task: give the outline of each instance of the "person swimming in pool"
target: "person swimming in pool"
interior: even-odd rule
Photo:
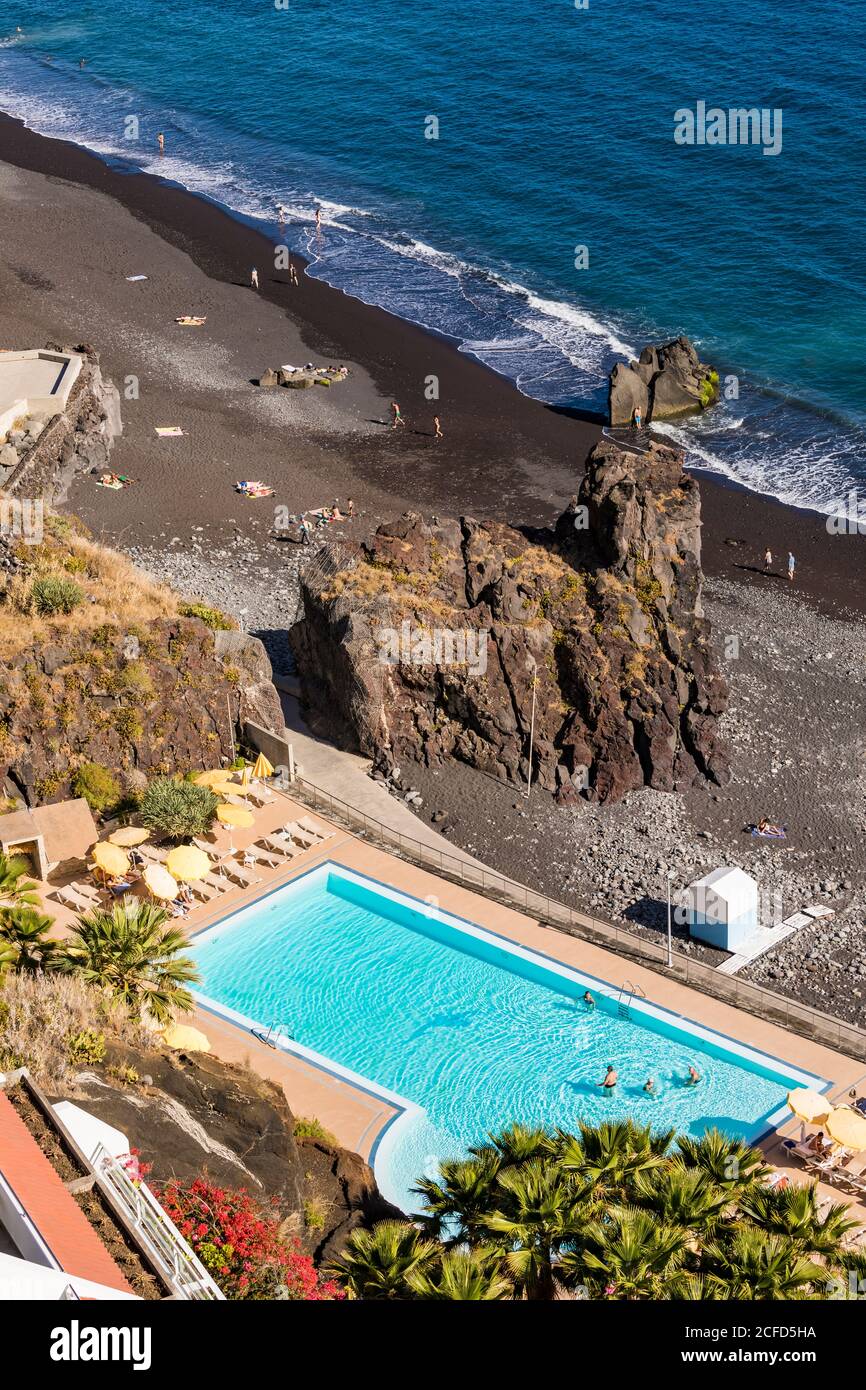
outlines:
[[[702,1079],[702,1077],[693,1064],[690,1064],[688,1071],[688,1076],[685,1082],[686,1086],[694,1086],[700,1083]]]
[[[618,1083],[618,1075],[612,1063],[608,1064],[605,1076],[601,1084],[601,1087],[605,1093],[609,1095],[613,1093]]]
[[[596,1003],[590,991],[588,989],[583,996],[583,1001],[589,1010],[594,1010]]]
[[[655,1079],[649,1076],[644,1084],[643,1089],[644,1093],[651,1096],[657,1096],[657,1091]]]

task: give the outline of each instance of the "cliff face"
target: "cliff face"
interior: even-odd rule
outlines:
[[[522,783],[528,775],[531,725],[533,778],[567,802],[580,793],[604,802],[644,785],[669,790],[704,776],[725,781],[729,770],[715,730],[728,693],[714,660],[700,603],[700,502],[697,484],[684,473],[680,454],[658,446],[640,458],[604,442],[591,457],[579,495],[551,532],[527,534],[505,525],[464,519],[427,524],[414,513],[381,528],[365,547],[330,546],[302,577],[304,617],[291,632],[309,718],[318,732],[371,756],[380,767],[414,759],[440,766],[453,756],[504,779]]]

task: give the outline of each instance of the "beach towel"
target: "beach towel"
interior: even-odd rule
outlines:
[[[135,282],[144,281],[148,279],[147,275],[141,274],[134,275],[125,277],[128,282]]]
[[[769,828],[764,831],[759,830],[757,826],[753,826],[751,830],[752,837],[759,838],[765,838],[775,840],[782,840],[786,839],[786,827],[777,827]]]
[[[183,436],[183,431],[181,427],[155,427],[155,431],[159,437],[176,437]]]
[[[96,480],[96,485],[102,487],[114,490],[120,490],[132,484],[135,480],[127,475],[104,474]]]
[[[206,316],[182,316],[175,318],[175,322],[179,325],[184,326],[202,326],[206,321]]]

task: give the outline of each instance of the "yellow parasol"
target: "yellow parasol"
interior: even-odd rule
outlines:
[[[828,1097],[819,1093],[812,1088],[802,1087],[793,1090],[788,1093],[787,1100],[788,1106],[796,1116],[804,1122],[820,1125],[824,1125],[832,1109],[832,1105]]]
[[[211,1045],[205,1034],[199,1030],[189,1025],[173,1023],[162,1030],[161,1036],[164,1042],[170,1047],[190,1052],[207,1052],[211,1051]]]
[[[218,804],[216,811],[217,817],[221,824],[234,828],[251,827],[255,822],[255,818],[246,808],[223,804]]]
[[[162,864],[149,864],[144,870],[143,879],[147,887],[153,896],[165,901],[172,901],[178,896],[178,883]]]
[[[252,775],[255,780],[263,780],[273,775],[274,768],[264,754],[260,753],[252,770]]]
[[[223,781],[217,784],[213,784],[210,789],[218,796],[227,797],[233,796],[238,797],[243,797],[250,794],[251,788],[245,786],[238,782]]]
[[[227,772],[225,769],[215,769],[217,770],[205,771],[197,775],[192,779],[196,785],[212,787],[215,783],[221,783],[227,778]]]
[[[106,874],[113,877],[120,877],[127,873],[130,866],[128,856],[120,846],[105,841],[96,843],[93,849],[93,856],[95,864]]]
[[[835,1141],[853,1152],[866,1151],[866,1117],[846,1106],[840,1106],[831,1112],[826,1124],[827,1133]]]
[[[179,846],[168,854],[165,866],[170,874],[179,881],[192,882],[200,880],[209,871],[211,866],[209,857],[205,852],[194,846]]]
[[[150,839],[151,832],[145,828],[132,826],[126,826],[112,833],[108,838],[108,842],[114,845],[124,847],[132,847],[143,843]]]
[[[252,767],[246,763],[242,770],[241,777],[241,785],[246,787],[250,783],[252,775]]]

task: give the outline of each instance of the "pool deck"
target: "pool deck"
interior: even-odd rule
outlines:
[[[234,849],[241,849],[290,820],[308,816],[329,838],[276,869],[261,869],[261,882],[247,888],[231,888],[211,902],[195,906],[181,925],[191,937],[328,861],[339,864],[455,915],[582,972],[617,990],[627,981],[639,988],[650,1002],[787,1064],[830,1080],[829,1097],[840,1103],[853,1086],[866,1091],[865,1064],[751,1015],[584,940],[570,936],[459,885],[440,878],[375,847],[317,815],[285,794],[277,794],[274,801],[255,811],[255,826],[233,834]],[[315,1117],[344,1145],[369,1160],[379,1138],[397,1113],[397,1107],[303,1058],[262,1043],[243,1028],[198,1007],[194,1022],[208,1037],[214,1054],[226,1061],[244,1064],[281,1086],[295,1115]],[[768,1161],[800,1182],[805,1170],[780,1149],[781,1138],[799,1134],[799,1122],[793,1116],[759,1143]],[[821,1184],[821,1192],[837,1201],[852,1202],[840,1189]],[[225,852],[230,844],[226,831],[215,834],[214,853]],[[46,904],[60,925],[66,913],[53,901]],[[866,1207],[860,1202],[853,1213],[866,1221]]]

